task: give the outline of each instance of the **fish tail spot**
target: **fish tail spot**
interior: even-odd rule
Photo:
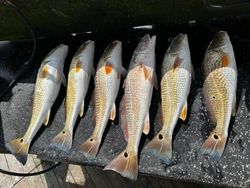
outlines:
[[[76,64],[76,66],[75,71],[78,72],[81,70],[81,63],[79,59]]]

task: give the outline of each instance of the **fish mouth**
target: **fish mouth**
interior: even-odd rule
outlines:
[[[214,48],[217,49],[227,45],[230,40],[227,32],[225,31],[219,31],[219,32],[215,34],[213,39],[210,45],[210,48]]]
[[[170,47],[170,53],[175,53],[183,49],[184,46],[184,49],[187,45],[188,47],[188,38],[187,34],[186,34],[181,33],[177,35],[173,40]]]

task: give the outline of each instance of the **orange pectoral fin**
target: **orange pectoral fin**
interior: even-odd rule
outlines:
[[[75,71],[78,72],[81,70],[81,63],[79,59],[76,64]]]
[[[149,80],[150,76],[150,73],[148,69],[143,65],[142,69],[143,67],[144,76],[145,80]]]
[[[106,75],[108,75],[112,72],[113,68],[112,65],[106,65],[105,67],[105,71]]]
[[[45,78],[49,73],[48,67],[46,65],[42,70],[41,74],[41,78]]]
[[[177,67],[178,68],[179,68],[182,62],[182,59],[180,57],[176,57],[175,61],[173,65],[173,70],[175,73]]]
[[[229,61],[228,56],[226,53],[224,53],[221,59],[221,64],[222,62],[223,67],[227,67],[229,65]]]

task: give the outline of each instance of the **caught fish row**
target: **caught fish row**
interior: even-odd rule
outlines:
[[[84,102],[91,76],[94,75],[95,87],[92,99],[94,109],[93,116],[95,127],[91,136],[79,148],[86,157],[95,157],[99,150],[105,128],[109,120],[115,120],[117,111],[115,102],[120,87],[121,76],[126,77],[123,84],[124,91],[119,110],[121,127],[128,145],[117,157],[107,164],[104,170],[113,170],[130,179],[137,179],[138,171],[138,149],[142,133],[148,134],[150,130],[150,119],[149,111],[154,87],[158,88],[157,78],[155,68],[155,53],[156,37],[146,34],[140,41],[134,52],[127,72],[122,65],[122,43],[118,41],[111,42],[103,53],[98,63],[96,72],[93,65],[95,45],[93,41],[88,41],[81,45],[72,60],[68,75],[66,101],[66,115],[64,128],[52,141],[51,145],[67,152],[71,149],[73,137],[73,130],[78,115],[82,118],[84,111]],[[236,103],[237,69],[232,45],[226,32],[220,30],[214,37],[207,48],[203,62],[204,82],[203,88],[204,98],[213,122],[217,125],[200,149],[201,153],[209,155],[216,160],[220,159],[224,150],[228,134],[228,128],[231,116],[236,114]],[[191,60],[188,38],[186,34],[179,34],[173,40],[165,54],[163,61],[160,86],[161,92],[161,104],[162,128],[156,136],[144,147],[143,151],[157,157],[170,165],[172,156],[172,136],[178,119],[186,120],[188,108],[187,101],[194,73]],[[60,45],[54,49],[45,57],[38,72],[35,88],[32,115],[28,129],[22,138],[14,139],[5,145],[22,164],[26,164],[30,143],[42,125],[47,125],[49,121],[50,110],[58,95],[61,83],[67,85],[63,73],[63,66],[68,50],[67,45]]]

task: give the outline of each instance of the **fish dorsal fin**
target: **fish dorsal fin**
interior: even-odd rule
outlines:
[[[91,74],[94,78],[95,74],[95,70],[94,66],[92,66],[91,73]]]
[[[116,113],[116,106],[114,102],[111,110],[110,117],[109,119],[113,121],[114,119],[115,121]]]
[[[145,119],[144,124],[143,133],[147,135],[149,133],[150,129],[150,125],[149,112],[148,112]]]
[[[44,122],[44,125],[47,126],[49,122],[50,114],[50,108],[46,115]]]
[[[175,72],[177,68],[178,68],[182,65],[180,64],[184,61],[178,56],[177,56],[173,65],[173,71]]]
[[[194,68],[192,64],[193,63],[189,63],[191,64],[191,75],[193,80],[195,80],[195,75]]]
[[[125,140],[128,141],[128,127],[127,123],[126,114],[125,107],[126,109],[125,102],[125,96],[123,96],[121,101],[120,104],[119,112],[120,114],[120,120],[121,126],[124,136]]]
[[[180,120],[181,118],[184,122],[186,120],[187,112],[187,101],[186,101],[183,107],[180,115]]]
[[[154,72],[153,77],[153,83],[155,87],[156,90],[158,90],[158,82],[156,72]]]

